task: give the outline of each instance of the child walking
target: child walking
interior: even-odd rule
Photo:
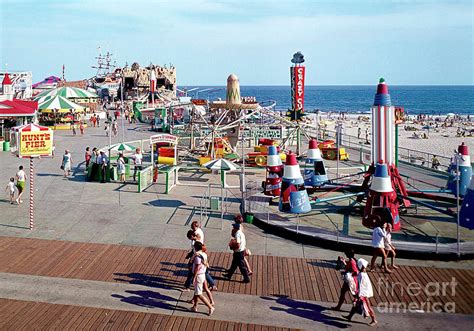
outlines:
[[[6,187],[6,191],[10,192],[9,193],[10,199],[10,204],[13,204],[15,199],[15,181],[14,177],[11,177],[9,182]]]

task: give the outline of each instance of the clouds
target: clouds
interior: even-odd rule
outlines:
[[[392,72],[396,84],[472,84],[472,6],[470,2],[445,3],[420,1],[415,3],[399,1],[395,2],[368,1],[364,2],[341,1],[336,4],[326,1],[216,1],[206,0],[184,1],[114,1],[110,0],[56,1],[38,3],[31,1],[13,2],[2,0],[3,44],[9,47],[2,53],[2,64],[6,61],[23,69],[30,65],[38,79],[51,73],[45,71],[53,66],[59,68],[64,61],[72,80],[94,74],[90,67],[98,44],[116,54],[119,63],[138,61],[142,63],[174,63],[178,69],[178,79],[181,84],[223,84],[228,73],[237,72],[244,84],[288,84],[288,72],[289,60],[294,51],[301,50],[307,59],[308,84],[366,84],[373,81],[373,76]],[[73,50],[45,56],[52,49]]]

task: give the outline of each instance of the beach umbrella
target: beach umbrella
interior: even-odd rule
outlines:
[[[236,170],[237,166],[232,162],[221,158],[219,159],[212,160],[204,164],[204,167],[211,170],[229,171]]]
[[[68,112],[71,110],[79,111],[83,110],[84,107],[77,104],[71,101],[64,97],[58,95],[41,103],[39,103],[38,108],[40,110],[48,110],[57,109],[58,111],[63,113]]]
[[[120,151],[118,152],[127,151],[133,151],[137,148],[134,146],[129,144],[123,143],[120,143],[110,146],[110,151]]]

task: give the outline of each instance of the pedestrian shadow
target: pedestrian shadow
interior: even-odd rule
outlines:
[[[309,264],[318,267],[322,268],[326,268],[336,270],[336,261],[328,260],[315,260],[317,261],[312,261],[306,262]]]
[[[176,263],[168,262],[161,262],[161,264],[166,266],[179,268],[178,270],[166,269],[162,268],[161,271],[168,272],[172,273],[173,276],[181,276],[186,277],[188,272],[188,263],[180,262]],[[225,278],[217,276],[216,274],[219,273],[226,271],[227,270],[223,267],[219,266],[210,266],[208,269],[210,275],[215,279],[219,279],[224,280]]]
[[[64,177],[64,174],[60,174],[44,173],[36,173],[35,175],[39,177]]]
[[[134,305],[147,308],[158,308],[162,309],[171,310],[188,311],[185,308],[177,306],[177,304],[180,300],[167,295],[160,294],[159,292],[149,291],[150,290],[142,291],[135,291],[127,290],[126,293],[130,294],[130,296],[126,296],[118,294],[112,294],[111,296],[118,299],[123,302]]]
[[[342,318],[330,316],[325,314],[325,310],[331,311],[330,309],[318,304],[294,300],[287,296],[283,296],[269,297],[262,296],[259,298],[270,301],[273,300],[278,304],[288,308],[275,306],[269,309],[276,311],[280,311],[303,318],[322,323],[329,326],[335,327],[340,329],[345,328],[351,327],[351,323],[346,320]]]
[[[175,290],[181,290],[183,286],[181,282],[176,281],[162,277],[153,275],[138,273],[114,273],[114,276],[118,276],[113,280],[120,282],[126,282],[130,284],[139,285],[156,288],[168,289]]]

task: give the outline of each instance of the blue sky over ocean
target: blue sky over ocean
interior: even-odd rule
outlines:
[[[312,0],[274,1],[149,0],[118,1],[106,0],[58,1],[14,0],[0,0],[1,69],[14,70],[32,70],[35,81],[52,74],[59,75],[63,63],[66,67],[66,79],[73,80],[91,77],[96,72],[92,69],[99,46],[112,52],[120,65],[137,61],[143,65],[152,63],[176,65],[179,85],[223,85],[228,74],[234,72],[239,76],[242,85],[289,85],[289,67],[292,54],[300,49],[306,57],[307,85],[372,85],[382,75],[393,85],[473,85],[473,1],[347,1],[326,1]]]

